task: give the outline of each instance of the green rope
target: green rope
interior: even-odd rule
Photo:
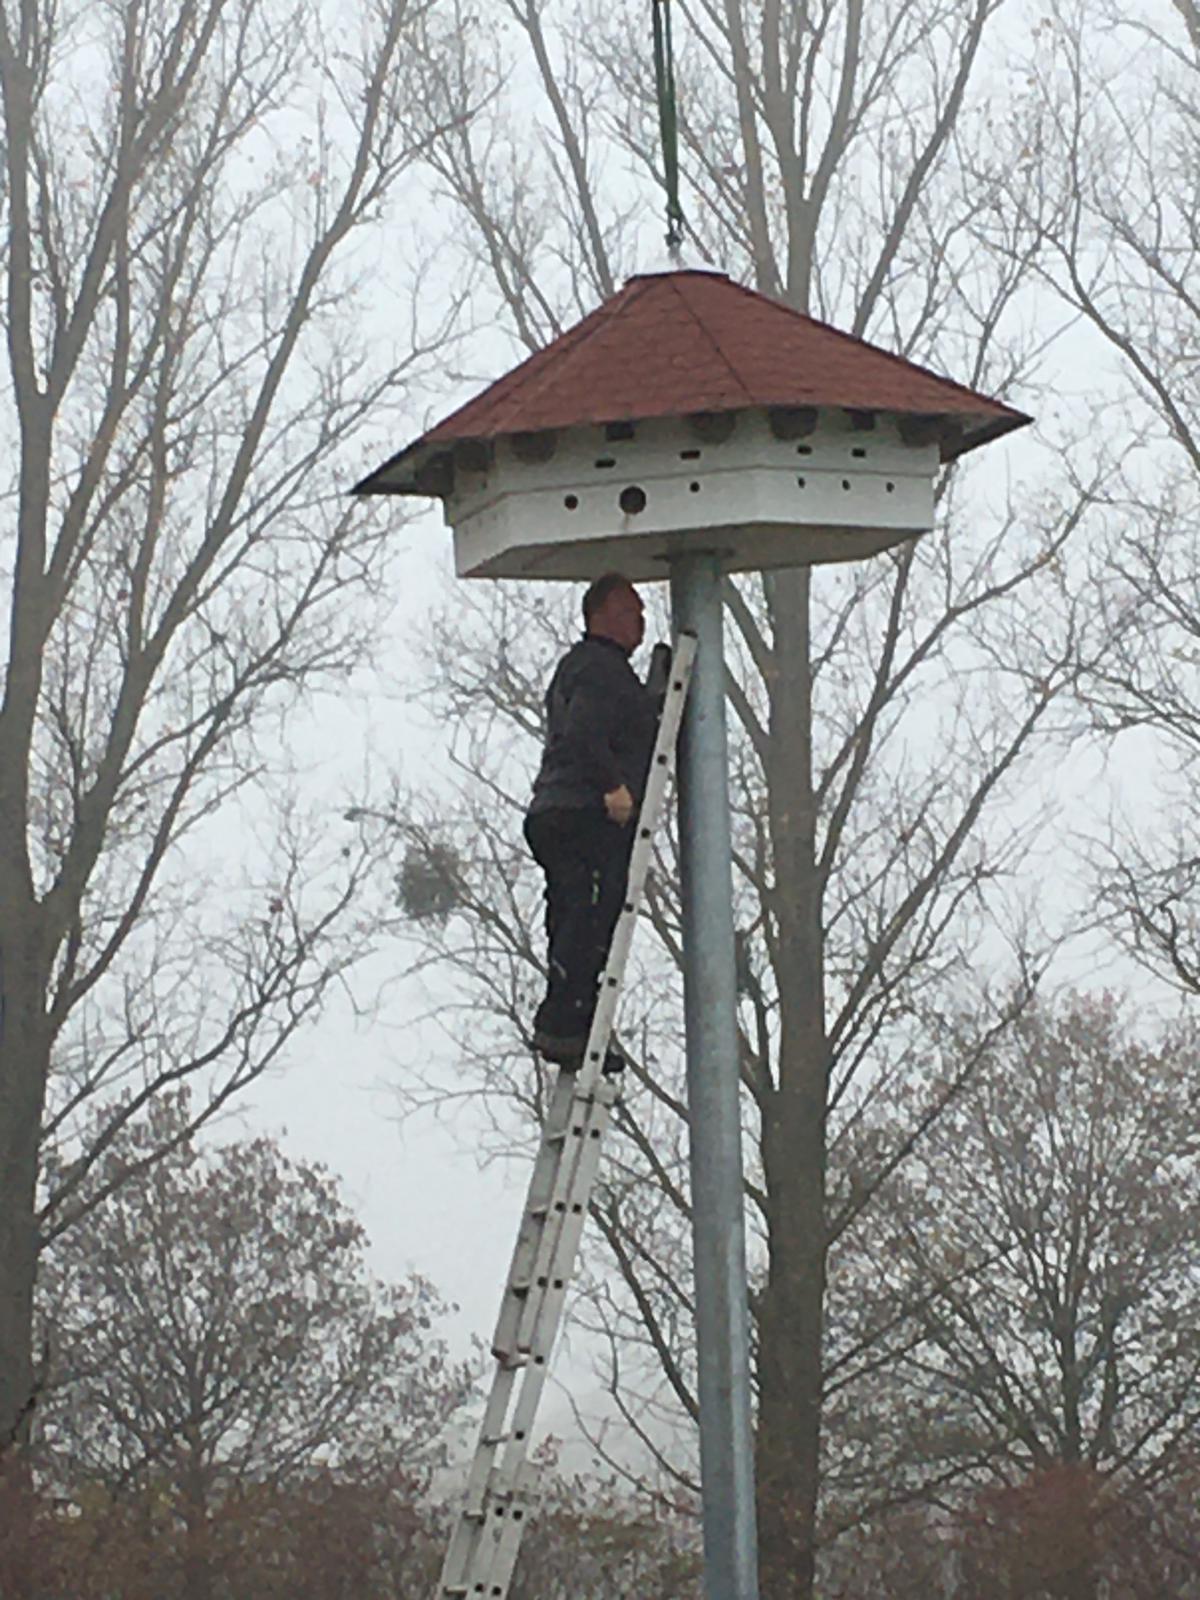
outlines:
[[[667,202],[667,227],[666,242],[673,257],[678,254],[684,238],[684,218],[679,195],[678,125],[670,9],[670,0],[652,0],[654,32],[654,52],[659,119]]]

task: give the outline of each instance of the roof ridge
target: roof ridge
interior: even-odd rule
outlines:
[[[684,293],[677,277],[673,277],[670,282],[671,291],[677,296],[688,315],[710,344],[736,384],[746,397],[748,404],[753,405],[754,401],[753,393],[746,383],[719,341],[701,318]],[[730,281],[726,275],[713,275],[726,281]]]
[[[980,393],[969,385],[949,377],[923,363],[893,351],[862,336],[800,310],[778,296],[753,289],[726,277],[732,288],[746,298],[764,300],[794,319],[835,336],[841,341],[860,349],[864,348],[911,373],[916,371],[973,399],[981,398]],[[994,403],[1013,410],[1009,402],[987,396]]]
[[[536,374],[530,374],[528,368],[550,366],[548,358],[557,345],[565,348],[565,354],[572,355],[611,317],[614,304],[626,291],[624,287],[617,294],[594,308],[579,321],[555,336],[551,341],[530,352],[513,368],[494,379],[481,390],[468,398],[433,426],[439,429],[452,425],[465,413],[480,403],[497,387],[504,385],[506,390],[501,404],[506,407],[519,396],[537,392]],[[532,386],[528,383],[531,376],[536,380]]]
[[[569,362],[602,329],[610,324],[614,317],[643,292],[639,289],[631,293],[632,285],[627,283],[617,294],[604,301],[578,323],[535,352],[517,368],[496,382],[507,382],[520,373],[522,368],[542,358],[541,366],[549,370],[533,375],[530,384],[520,380],[504,395],[502,406],[506,409],[517,400],[518,394],[526,401],[538,393],[539,386],[551,380],[560,381],[562,368],[550,358],[552,351]],[[486,389],[475,399],[482,399],[488,393]]]

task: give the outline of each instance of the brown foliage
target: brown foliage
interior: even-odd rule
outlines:
[[[402,1592],[427,1573],[430,1534],[419,1506],[446,1454],[446,1431],[472,1392],[468,1368],[451,1360],[436,1328],[446,1309],[426,1281],[381,1285],[366,1271],[363,1234],[326,1171],[290,1160],[267,1138],[205,1149],[191,1139],[188,1096],[158,1097],[145,1122],[132,1124],[92,1174],[99,1189],[107,1189],[106,1164],[139,1169],[92,1207],[63,1239],[44,1274],[42,1316],[52,1358],[35,1441],[39,1485],[34,1544],[40,1583],[48,1593],[64,1567],[85,1598],[95,1575],[97,1600],[114,1591],[133,1600],[151,1600],[171,1585],[188,1600],[239,1595],[317,1597]],[[139,1165],[144,1149],[171,1153]]]
[[[201,1085],[192,1120],[200,1125],[267,1067],[322,1007],[331,985],[368,951],[386,910],[366,904],[378,854],[362,830],[335,839],[304,815],[278,729],[305,694],[344,685],[367,655],[388,542],[379,522],[347,506],[333,459],[421,361],[419,333],[378,358],[356,326],[354,246],[412,164],[404,83],[421,6],[398,0],[368,6],[332,49],[324,0],[176,0],[30,4],[0,7],[0,198],[6,247],[0,262],[0,408],[11,510],[0,527],[0,605],[6,649],[0,685],[0,1450],[23,1442],[36,1381],[30,1341],[39,1251],[78,1218],[91,1171],[123,1126],[185,1078]],[[235,797],[246,805],[234,827],[211,826]],[[43,1183],[46,1149],[60,1153],[54,1184]],[[255,815],[266,824],[253,842],[242,831]]]

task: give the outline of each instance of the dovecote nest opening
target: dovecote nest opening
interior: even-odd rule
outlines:
[[[717,273],[678,271],[633,279],[618,295],[370,474],[355,492],[436,497],[453,532],[456,570],[463,577],[587,580],[613,568],[637,580],[668,577],[671,559],[692,550],[716,551],[730,572],[860,559],[930,529],[940,465],[1031,420],[1023,414],[743,288]]]

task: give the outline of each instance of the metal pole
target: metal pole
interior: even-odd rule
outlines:
[[[671,564],[671,594],[674,628],[693,632],[699,641],[679,754],[680,834],[683,904],[683,943],[705,1567],[707,1600],[758,1600],[758,1589],[738,1054],[736,982],[720,557],[704,552],[680,557]]]

